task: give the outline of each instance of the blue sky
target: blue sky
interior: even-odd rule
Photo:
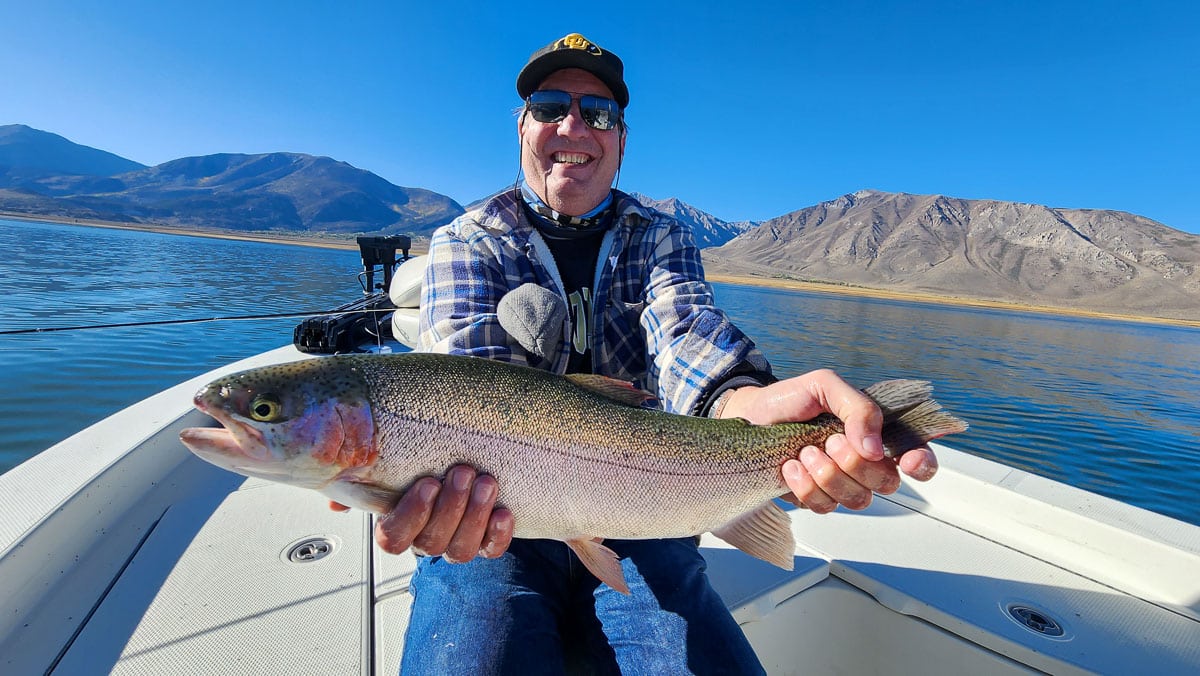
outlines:
[[[624,59],[632,98],[627,114],[631,130],[620,186],[658,198],[677,197],[726,220],[766,219],[864,188],[1130,211],[1200,234],[1200,4],[1192,1],[824,2],[535,2],[531,3],[389,2],[23,2],[0,0],[0,124],[23,123],[151,165],[193,154],[290,151],[332,156],[404,186],[429,188],[466,204],[512,182],[517,172],[514,77],[532,51],[567,32],[580,32]]]

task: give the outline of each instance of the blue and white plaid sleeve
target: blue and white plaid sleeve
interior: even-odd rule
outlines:
[[[465,215],[435,232],[430,243],[428,264],[422,289],[418,344],[421,351],[481,357],[510,362],[527,363],[523,350],[513,350],[507,334],[500,326],[496,312],[500,299],[520,282],[507,278],[497,241],[482,228],[474,227],[469,215]]]
[[[704,279],[700,254],[689,228],[663,216],[669,222],[664,235],[657,240],[649,253],[649,278],[645,294],[647,306],[640,319],[647,338],[647,347],[652,380],[656,380],[658,393],[668,411],[697,415],[710,395],[724,382],[735,375],[761,374],[764,381],[771,380],[769,363],[752,341],[733,324],[723,311],[716,307],[711,286]]]

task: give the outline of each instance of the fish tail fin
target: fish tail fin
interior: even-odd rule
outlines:
[[[925,445],[931,440],[950,434],[966,431],[969,427],[966,422],[944,410],[936,401],[930,398],[932,387],[928,381],[906,380],[891,380],[877,383],[863,391],[879,405],[884,415],[882,434],[885,453],[888,457],[897,457],[908,450]]]

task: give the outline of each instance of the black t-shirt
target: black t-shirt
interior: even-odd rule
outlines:
[[[592,373],[591,337],[593,316],[592,307],[593,287],[599,250],[605,234],[613,221],[610,216],[591,228],[562,227],[526,207],[526,211],[531,221],[541,232],[553,256],[564,286],[572,334],[565,337],[570,349],[570,357],[567,373]]]

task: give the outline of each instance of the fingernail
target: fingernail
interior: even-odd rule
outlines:
[[[424,501],[431,501],[436,498],[439,491],[437,483],[427,481],[422,483],[418,487],[418,496]]]
[[[477,481],[472,492],[472,502],[479,504],[485,503],[492,499],[496,487],[493,481]]]
[[[814,446],[810,446],[803,448],[800,454],[800,460],[805,467],[806,468],[818,461],[818,457],[824,452]]]
[[[875,435],[868,435],[863,439],[862,446],[866,458],[870,460],[878,460],[884,458],[884,449],[881,438]]]
[[[467,469],[455,469],[451,475],[451,483],[454,489],[459,491],[463,491],[467,489],[472,479],[471,474]]]

